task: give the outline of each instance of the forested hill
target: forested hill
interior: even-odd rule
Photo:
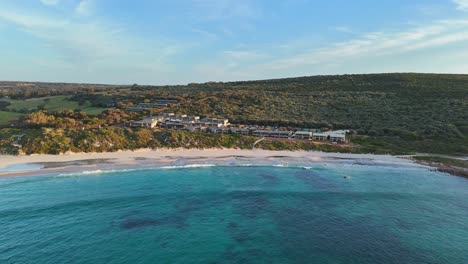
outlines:
[[[400,153],[413,152],[430,152],[468,155],[468,75],[422,74],[404,73],[406,74],[384,74],[320,76],[257,81],[233,82],[226,83],[214,82],[181,86],[150,86],[138,85],[114,87],[99,86],[88,86],[74,89],[69,87],[62,94],[71,96],[66,100],[89,107],[92,111],[112,105],[123,110],[126,106],[160,98],[177,99],[180,103],[158,111],[167,111],[205,116],[227,117],[234,123],[250,123],[301,127],[306,128],[354,129],[358,135],[353,138],[353,142],[358,143],[378,152]],[[28,89],[28,95],[22,93],[24,89],[0,89],[0,96],[13,96],[17,98],[39,96],[34,94],[34,88]],[[61,94],[60,89],[54,89],[53,95]],[[13,102],[7,110],[15,107]]]
[[[258,81],[223,83],[192,84],[187,86],[167,87],[135,87],[133,94],[142,98],[161,97],[175,97],[181,99],[180,112],[186,112],[195,114],[224,116],[240,122],[274,123],[281,120],[283,124],[292,123],[297,126],[310,127],[348,128],[357,130],[358,134],[381,138],[384,141],[374,142],[382,148],[386,144],[392,144],[391,148],[411,148],[415,150],[437,152],[451,152],[468,153],[468,75],[414,74],[387,74],[320,76]]]
[[[180,110],[203,115],[217,115],[240,121],[253,120],[263,121],[268,120],[303,123],[307,126],[329,126],[335,128],[350,128],[373,134],[379,134],[404,131],[433,136],[462,136],[466,131],[468,123],[468,75],[399,74],[377,74],[367,75],[320,76],[261,81],[225,83],[212,83],[173,87],[142,87],[134,88],[134,96],[143,98],[155,96],[178,97],[183,102]]]

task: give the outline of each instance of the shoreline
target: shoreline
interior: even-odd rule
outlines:
[[[252,164],[261,165],[275,165],[282,166],[290,164],[317,164],[350,163],[360,165],[386,165],[423,166],[405,158],[388,155],[334,153],[311,151],[272,151],[256,149],[252,150],[228,149],[141,149],[133,151],[126,151],[99,153],[72,153],[57,155],[39,154],[24,156],[14,156],[0,155],[0,178],[10,177],[68,173],[88,171],[124,169],[129,168],[145,168],[169,166],[177,167],[202,165],[231,166]]]
[[[413,159],[415,163],[432,168],[440,172],[447,173],[456,176],[463,177],[467,179],[468,179],[468,169],[460,167],[450,165],[439,162],[422,161]]]

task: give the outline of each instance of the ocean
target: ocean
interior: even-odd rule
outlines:
[[[189,166],[101,171],[8,178],[0,179],[0,263],[357,263],[401,263],[415,264],[422,263],[459,264],[468,263],[468,180],[416,166],[355,165],[345,164],[312,164],[308,166]]]

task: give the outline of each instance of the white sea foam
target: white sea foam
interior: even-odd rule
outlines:
[[[288,167],[288,165],[286,164],[275,164],[277,165],[272,165],[272,167]]]
[[[190,164],[186,165],[179,165],[167,166],[157,167],[160,169],[177,169],[194,168],[206,168],[211,167],[222,166],[224,165],[208,164]]]
[[[156,170],[160,169],[164,170],[173,169],[180,169],[197,168],[201,168],[214,167],[219,165],[211,164],[189,164],[187,165],[181,165],[153,167],[138,168],[132,169],[122,169],[102,170],[100,169],[88,171],[75,172],[69,173],[63,173],[56,176],[59,177],[64,177],[83,176],[87,176],[107,174],[118,173],[130,172],[141,171]]]
[[[188,169],[195,169],[217,167],[268,167],[291,168],[295,168],[299,169],[312,170],[314,167],[295,166],[291,166],[283,164],[259,164],[249,163],[245,164],[241,163],[237,164],[225,164],[222,163],[218,164],[191,164],[179,165],[157,166],[150,166],[137,168],[123,169],[113,169],[105,170],[101,169],[85,171],[78,172],[74,172],[58,174],[57,177],[62,177],[85,176],[90,176],[108,174],[140,171],[159,170],[165,170]]]
[[[56,176],[60,177],[85,176],[89,175],[90,176],[94,175],[109,174],[116,173],[129,172],[136,171],[140,171],[144,170],[146,169],[123,169],[109,170],[102,170],[98,169],[98,170],[86,171],[67,173],[63,173]],[[146,170],[149,170],[149,169],[150,168],[147,169]]]

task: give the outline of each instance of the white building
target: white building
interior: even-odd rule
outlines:
[[[281,138],[289,138],[294,133],[291,131],[282,131],[264,130],[255,130],[252,132],[253,136],[260,137]]]
[[[313,133],[313,139],[315,140],[322,141],[341,142],[346,142],[346,133],[350,132],[348,131],[350,130],[338,130],[336,131],[329,131],[318,133]]]
[[[145,118],[143,119],[138,121],[130,122],[130,126],[133,127],[139,127],[152,128],[156,127],[158,123],[158,119],[156,118]]]
[[[295,131],[294,138],[297,139],[301,139],[312,140],[313,138],[313,133],[308,131],[297,131],[296,133]]]
[[[234,128],[230,128],[230,132],[234,134],[243,135],[249,135],[251,134],[251,130],[247,128],[243,128],[233,127]]]
[[[226,127],[230,125],[228,119],[210,118],[206,117],[208,118],[204,118],[200,121],[206,126],[213,127]]]

